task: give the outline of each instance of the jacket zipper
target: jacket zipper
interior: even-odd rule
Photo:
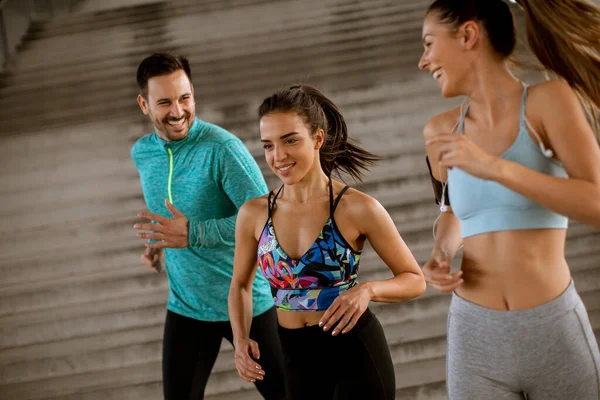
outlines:
[[[172,205],[173,203],[171,188],[172,183],[173,165],[173,154],[171,148],[167,147],[167,149],[169,156],[169,166],[168,187],[168,195],[169,201]]]

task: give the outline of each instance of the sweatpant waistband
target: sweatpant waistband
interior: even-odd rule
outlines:
[[[453,317],[469,320],[485,321],[486,324],[498,324],[505,328],[514,327],[530,326],[533,324],[543,324],[556,318],[561,315],[574,309],[581,301],[572,279],[566,290],[556,298],[546,303],[529,309],[509,311],[505,311],[486,308],[471,302],[453,293],[450,308],[450,312]]]

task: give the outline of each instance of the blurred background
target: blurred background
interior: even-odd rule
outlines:
[[[0,65],[0,240],[0,400],[46,399],[83,400],[162,399],[160,356],[168,284],[164,274],[151,274],[139,261],[143,246],[132,227],[138,212],[145,209],[138,177],[128,152],[137,138],[154,130],[136,104],[135,68],[144,57],[159,50],[185,55],[191,62],[199,118],[228,128],[245,142],[259,164],[271,189],[278,183],[264,161],[258,133],[256,110],[263,98],[292,83],[304,82],[316,85],[343,109],[351,135],[369,150],[385,158],[358,187],[377,198],[393,216],[399,230],[421,265],[428,259],[432,245],[432,224],[438,213],[425,162],[422,127],[429,118],[459,103],[461,99],[443,100],[433,79],[416,67],[422,51],[421,34],[422,18],[430,0],[85,0],[0,0]],[[372,303],[372,308],[383,322],[395,365],[398,399],[445,399],[445,328],[450,297],[429,289],[421,298],[398,305]],[[598,338],[600,331],[600,232],[572,221],[568,236],[567,253],[575,281],[588,310]],[[235,371],[231,346],[225,340],[207,389],[207,400],[259,399],[253,386],[242,381]],[[386,266],[368,248],[361,263],[361,281],[391,277]],[[525,45],[520,44],[519,59],[531,60]],[[523,75],[532,82],[541,78],[536,72]],[[520,8],[512,6],[521,26]]]

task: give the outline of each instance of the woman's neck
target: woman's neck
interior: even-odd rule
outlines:
[[[471,116],[475,116],[483,125],[492,127],[500,122],[511,111],[514,106],[515,98],[520,100],[523,90],[523,85],[510,71],[505,63],[500,64],[496,62],[478,65],[470,77],[465,94],[469,99],[470,103],[469,112]]]
[[[308,202],[312,198],[321,196],[329,192],[329,178],[318,164],[318,168],[313,168],[314,171],[310,171],[298,182],[292,185],[285,185],[284,192],[286,199],[294,203],[303,204]]]

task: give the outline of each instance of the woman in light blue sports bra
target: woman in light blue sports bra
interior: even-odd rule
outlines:
[[[519,0],[515,12],[524,12],[532,51],[547,70],[563,79],[530,86],[521,83],[510,71],[508,61],[516,45],[515,25],[509,3],[499,0],[435,0],[427,11],[423,29],[424,53],[418,66],[432,75],[445,97],[467,96],[461,106],[432,118],[424,128],[429,169],[441,212],[431,258],[422,269],[429,285],[444,293],[453,293],[448,317],[447,386],[449,399],[520,399],[539,400],[568,399],[600,399],[600,351],[585,307],[575,288],[565,256],[566,232],[569,218],[600,229],[600,148],[575,92],[594,108],[600,107],[600,8],[584,0],[541,1]],[[461,270],[451,274],[450,264],[460,247],[464,246]],[[587,290],[600,290],[600,280],[586,282]]]

